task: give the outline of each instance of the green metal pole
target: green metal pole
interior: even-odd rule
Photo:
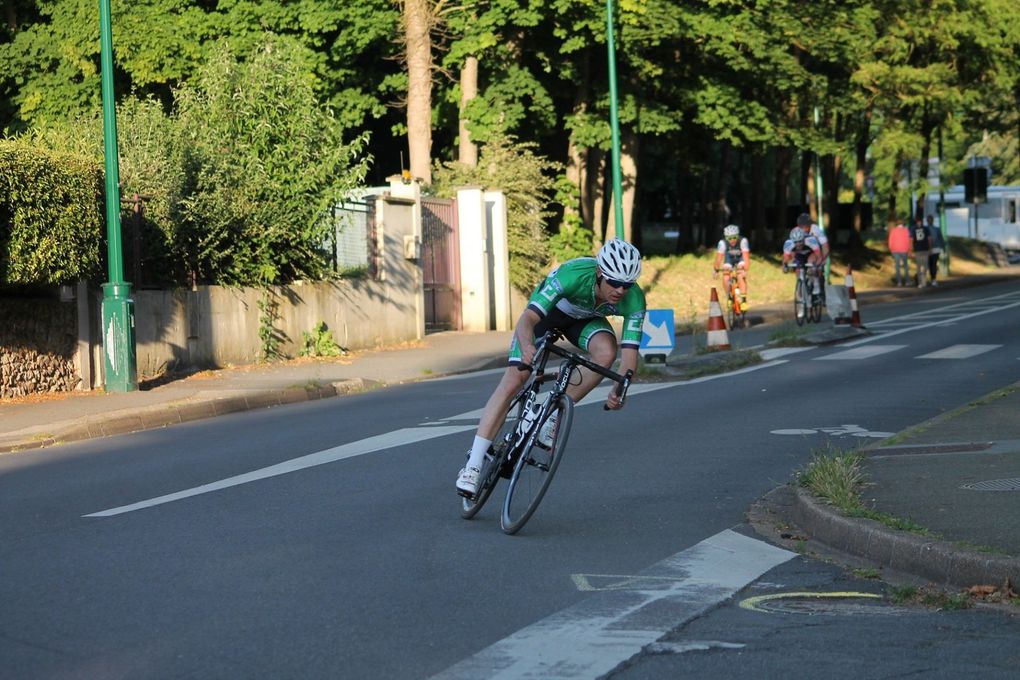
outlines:
[[[940,126],[938,132],[939,176],[939,228],[942,234],[943,240],[943,256],[941,260],[942,275],[947,277],[950,273],[950,249],[945,212],[944,184],[943,163],[943,152],[942,127]]]
[[[613,202],[614,208],[615,236],[620,239],[624,239],[624,230],[622,196],[621,156],[617,93],[613,0],[606,0],[607,32],[608,66],[610,97],[610,116],[612,147]]]
[[[820,163],[820,154],[814,153],[815,181],[815,195],[819,228],[824,232],[825,228],[824,217],[824,196]],[[826,258],[824,268],[824,272],[825,280],[828,281],[830,274],[830,262],[831,258]],[[819,110],[816,105],[814,108],[814,123],[816,129],[819,125]]]
[[[113,84],[113,54],[110,0],[99,0],[101,56],[101,73],[103,112],[105,168],[105,190],[108,246],[108,282],[103,284],[102,320],[103,324],[104,372],[104,387],[108,392],[129,392],[137,389],[133,304],[130,294],[131,285],[123,280],[123,261],[121,236],[118,150]]]

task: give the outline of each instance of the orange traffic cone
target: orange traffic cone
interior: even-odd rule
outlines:
[[[728,350],[731,348],[729,343],[727,330],[716,289],[712,286],[711,291],[709,317],[707,327],[707,336],[706,347],[710,350]]]
[[[845,277],[845,286],[848,292],[849,301],[851,310],[851,321],[850,325],[855,328],[864,328],[860,317],[852,273],[852,268],[848,266],[847,273]]]

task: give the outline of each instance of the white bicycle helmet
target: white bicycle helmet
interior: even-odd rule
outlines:
[[[608,278],[623,282],[635,282],[639,277],[641,270],[641,257],[639,251],[631,244],[619,239],[611,239],[605,243],[596,256],[599,269]]]
[[[732,224],[725,227],[723,231],[724,238],[736,237],[740,235],[740,230],[738,226]]]
[[[790,238],[795,244],[798,243],[803,242],[807,234],[799,226],[790,231]]]

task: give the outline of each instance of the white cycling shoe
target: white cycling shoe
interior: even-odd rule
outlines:
[[[458,494],[470,498],[476,494],[480,475],[480,469],[472,467],[465,467],[460,472],[456,484]]]

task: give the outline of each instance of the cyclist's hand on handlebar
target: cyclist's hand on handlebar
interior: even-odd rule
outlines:
[[[521,350],[521,359],[523,364],[526,369],[530,370],[535,359],[536,351],[536,347],[533,343],[529,343],[526,345],[522,343]]]
[[[622,408],[625,402],[616,393],[614,389],[608,396],[605,406],[607,410],[618,410]]]

